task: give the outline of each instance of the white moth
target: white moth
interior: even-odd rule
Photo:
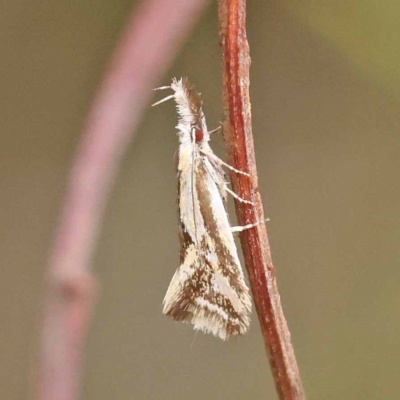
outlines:
[[[212,334],[225,340],[231,336],[246,333],[250,323],[251,303],[249,292],[243,274],[232,232],[250,228],[258,224],[253,224],[231,228],[225,206],[227,192],[243,202],[252,203],[242,199],[228,188],[223,169],[223,165],[239,173],[248,175],[226,164],[215,155],[209,145],[210,133],[207,128],[200,97],[186,78],[173,79],[171,86],[166,86],[156,89],[172,89],[174,93],[153,105],[159,104],[170,99],[175,99],[179,119],[177,127],[179,137],[178,168],[179,234],[180,238],[180,264],[171,281],[163,302],[163,313],[176,320],[193,324],[194,329]]]

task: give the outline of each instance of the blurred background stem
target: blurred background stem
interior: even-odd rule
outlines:
[[[85,340],[96,297],[96,285],[90,264],[94,247],[109,193],[118,166],[140,120],[141,115],[159,78],[170,65],[182,41],[209,1],[203,0],[192,1],[180,0],[151,0],[143,2],[139,9],[133,11],[92,105],[72,167],[63,202],[61,214],[50,257],[47,275],[47,291],[44,303],[43,325],[41,330],[38,377],[35,398],[39,400],[73,400],[77,398],[81,374]]]

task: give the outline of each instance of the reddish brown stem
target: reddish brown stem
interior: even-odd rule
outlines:
[[[183,0],[149,0],[144,2],[138,12],[133,13],[95,99],[74,161],[66,192],[58,228],[52,250],[47,275],[47,292],[45,300],[37,383],[34,398],[42,400],[72,400],[77,398],[84,344],[96,296],[96,286],[90,267],[90,259],[107,198],[115,172],[130,139],[159,76],[170,64],[178,48],[178,44],[188,31],[208,1],[204,0],[191,1]]]
[[[223,56],[224,74],[224,104],[226,119],[224,133],[230,164],[240,170],[249,172],[252,178],[239,174],[231,173],[232,184],[235,191],[240,197],[253,200],[255,205],[251,206],[241,202],[235,202],[237,216],[240,224],[244,225],[265,219],[261,198],[258,189],[258,182],[251,125],[251,117],[249,91],[249,73],[250,63],[249,48],[246,35],[246,0],[219,0],[219,9],[220,35]],[[252,292],[276,387],[280,399],[289,400],[297,400],[305,398],[297,364],[287,324],[283,313],[276,281],[275,271],[272,262],[269,243],[265,224],[260,224],[256,228],[244,231],[241,235],[241,241]]]

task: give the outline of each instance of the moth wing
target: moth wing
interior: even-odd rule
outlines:
[[[203,157],[197,168],[194,178],[192,195],[196,196],[194,201],[200,209],[202,229],[197,229],[194,236],[185,224],[185,219],[181,219],[180,233],[181,253],[181,264],[175,273],[164,299],[164,314],[171,316],[175,320],[192,323],[195,329],[214,334],[224,340],[231,336],[245,333],[249,325],[249,316],[251,309],[251,302],[247,286],[245,282],[221,192],[216,175],[220,174],[209,161],[207,157]]]

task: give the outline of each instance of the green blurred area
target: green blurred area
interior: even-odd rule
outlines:
[[[351,63],[356,67],[368,78],[381,84],[398,96],[400,95],[400,3],[395,0],[378,1],[374,0],[355,0],[345,1],[321,0],[317,1],[313,0],[284,0],[284,4],[309,27],[329,41],[342,52]]]

